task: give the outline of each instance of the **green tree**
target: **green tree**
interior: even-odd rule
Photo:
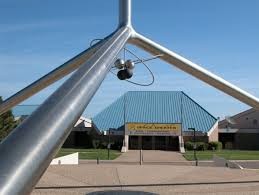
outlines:
[[[0,115],[0,141],[4,139],[17,125],[18,124],[17,120],[16,122],[12,113],[12,111],[8,111]],[[0,105],[2,102],[3,101],[1,95],[0,97]]]

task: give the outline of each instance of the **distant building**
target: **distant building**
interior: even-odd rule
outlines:
[[[184,151],[184,141],[193,141],[193,131],[190,131],[189,128],[195,128],[196,130],[197,141],[202,141],[207,142],[214,141],[218,141],[218,120],[196,102],[183,92],[179,91],[131,91],[126,93],[98,114],[93,119],[93,125],[100,131],[107,135],[120,137],[123,141],[122,151],[126,151],[129,149],[133,149],[172,150],[177,150]]]
[[[75,148],[73,147],[80,148],[90,148],[92,147],[92,143],[93,137],[98,135],[99,134],[92,126],[92,122],[91,120],[84,117],[80,117],[79,119],[72,130],[70,134],[63,145],[63,147],[70,148]]]
[[[193,141],[194,132],[188,128],[195,128],[196,132],[196,141],[209,142],[214,141],[218,141],[218,120],[213,116],[200,105],[183,92],[179,91],[131,91],[126,93],[111,104],[95,116],[92,120],[82,117],[78,120],[63,146],[64,147],[101,147],[105,148],[110,143],[112,148],[117,149],[122,149],[124,152],[131,149],[164,150],[174,150],[184,152],[184,142],[189,141]],[[38,106],[21,106],[14,109],[15,116],[20,115],[22,119],[31,114]]]
[[[253,109],[250,109],[235,115],[219,122],[219,141],[221,141],[223,145],[223,148],[228,149],[233,149],[258,150],[259,148],[259,111],[252,108]]]
[[[97,132],[95,128],[92,127],[92,120],[81,116],[76,123],[73,128],[71,132],[63,145],[63,147],[70,148],[91,148],[92,146],[92,141],[93,137],[98,136],[101,132]],[[14,106],[13,112],[16,120],[22,121],[28,117],[32,112],[38,108],[38,105],[20,105],[15,107]]]

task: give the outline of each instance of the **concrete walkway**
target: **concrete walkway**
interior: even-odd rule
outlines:
[[[259,194],[259,171],[233,169],[214,167],[177,166],[165,165],[125,165],[107,164],[99,165],[83,164],[78,166],[66,165],[59,165],[49,167],[46,173],[45,173],[32,194],[35,195],[52,195],[67,194],[76,195],[85,195],[91,192],[117,190],[134,190],[154,193],[159,194],[223,194]]]
[[[183,156],[178,152],[172,151],[168,151],[150,150],[142,150],[143,157],[143,161],[146,162],[187,162]],[[113,161],[124,162],[139,162],[140,160],[140,150],[130,150],[127,152],[122,154],[116,159]]]
[[[259,160],[234,160],[232,161],[236,163],[243,168],[250,169],[258,169],[259,171]]]

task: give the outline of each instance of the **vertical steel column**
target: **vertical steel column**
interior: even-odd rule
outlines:
[[[77,69],[80,65],[87,61],[96,51],[109,37],[108,37],[103,40],[97,43],[63,64],[44,76],[34,82],[7,99],[0,104],[0,115],[5,112],[12,108],[14,106],[20,103],[43,89],[48,86],[62,78],[66,75],[72,72]]]
[[[69,134],[71,129],[82,113],[88,104],[113,64],[117,55],[124,46],[130,36],[131,32],[130,28],[121,28],[90,58],[88,62],[84,63],[66,82],[43,103],[35,112],[11,133],[0,145],[0,195],[18,195],[29,194],[32,190]]]
[[[132,27],[131,26],[131,0],[119,0],[119,27],[126,26]]]

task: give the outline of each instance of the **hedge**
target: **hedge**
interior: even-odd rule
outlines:
[[[208,149],[211,150],[221,150],[222,148],[222,143],[220,142],[215,142],[217,141],[213,142],[209,142],[209,144]]]
[[[197,151],[212,150],[221,150],[222,148],[222,143],[220,142],[211,142],[207,143],[203,142],[196,142],[196,149]],[[194,150],[194,142],[191,142],[189,141],[185,143],[185,149],[188,150]]]
[[[208,149],[208,144],[204,142],[196,142],[196,150],[201,151],[203,151]],[[194,150],[194,142],[186,142],[185,145],[185,149],[188,150]]]

